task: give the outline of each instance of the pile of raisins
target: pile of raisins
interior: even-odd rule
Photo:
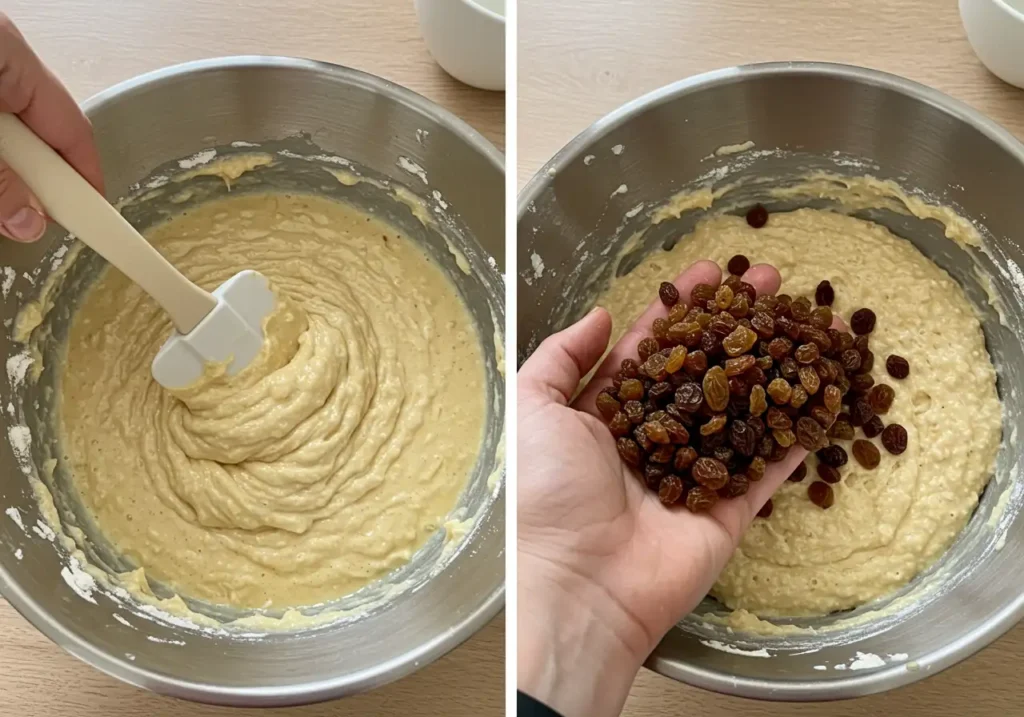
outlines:
[[[610,386],[597,395],[597,407],[617,441],[619,455],[667,505],[683,504],[694,513],[709,510],[718,500],[739,497],[763,477],[768,463],[782,461],[794,444],[818,455],[818,479],[809,486],[809,499],[824,509],[834,503],[833,485],[841,479],[840,468],[848,462],[847,451],[833,440],[854,440],[857,427],[869,438],[881,435],[882,446],[897,456],[907,448],[907,432],[901,425],[882,423],[896,396],[890,385],[875,383],[871,373],[875,361],[868,338],[875,326],[876,315],[868,308],[855,311],[850,322],[853,333],[832,330],[834,289],[824,280],[815,292],[817,307],[806,297],[760,294],[739,276],[751,263],[739,254],[728,263],[730,274],[719,288],[700,283],[691,291],[689,309],[672,283],[662,283],[658,294],[669,315],[653,320],[652,335],[638,342],[638,359],[624,359]],[[856,439],[851,448],[856,461],[868,470],[879,466],[880,452],[870,440]],[[909,376],[909,363],[901,357],[889,356],[885,364],[890,375],[899,379]],[[803,462],[788,479],[802,482],[808,471]],[[758,515],[766,518],[772,511],[770,500]]]

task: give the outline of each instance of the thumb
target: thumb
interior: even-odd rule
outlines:
[[[0,232],[16,241],[27,242],[38,240],[46,230],[47,223],[37,201],[23,182],[6,164],[0,162]]]
[[[595,308],[581,320],[564,330],[548,337],[541,344],[522,366],[518,375],[520,394],[539,393],[562,405],[567,405],[582,378],[594,367],[607,348],[611,330],[611,318],[607,311],[601,308]]]

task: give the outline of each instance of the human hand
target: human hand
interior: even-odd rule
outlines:
[[[619,713],[637,670],[667,631],[702,600],[731,556],[742,535],[762,506],[808,454],[796,444],[782,462],[770,463],[763,478],[740,497],[720,502],[707,514],[694,514],[681,507],[667,508],[620,459],[612,435],[594,407],[598,392],[609,384],[624,358],[636,358],[636,344],[648,334],[652,321],[668,311],[656,300],[615,346],[581,394],[569,403],[580,379],[595,365],[606,349],[612,324],[606,311],[597,308],[578,323],[548,338],[519,370],[518,425],[518,639],[520,688],[568,717]],[[704,260],[690,267],[674,282],[684,300],[698,282],[718,286],[722,273],[715,263]],[[757,264],[742,277],[760,293],[777,293],[782,279],[773,267]]]
[[[0,12],[0,112],[14,113],[42,139],[58,152],[99,191],[103,192],[102,172],[91,125],[71,96],[58,80],[42,63],[10,19]],[[0,161],[0,233],[17,241],[27,242],[39,239],[46,229],[45,212],[28,188],[8,166]]]

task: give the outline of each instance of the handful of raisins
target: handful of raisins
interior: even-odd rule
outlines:
[[[876,315],[865,307],[852,314],[853,333],[831,329],[835,291],[830,281],[821,281],[815,293],[816,309],[807,297],[760,294],[740,278],[751,264],[745,256],[736,255],[727,263],[730,274],[719,287],[699,284],[684,298],[671,283],[661,283],[658,293],[669,317],[655,319],[651,335],[638,343],[638,359],[625,359],[611,386],[599,393],[596,407],[617,440],[619,454],[666,505],[680,504],[695,512],[709,511],[719,500],[739,497],[763,476],[767,463],[782,461],[794,444],[818,455],[818,480],[809,485],[808,498],[824,510],[833,505],[842,467],[848,462],[848,451],[833,441],[854,439],[857,427],[870,439],[881,434],[882,445],[893,455],[906,451],[907,431],[897,424],[884,425],[879,417],[892,406],[896,392],[887,384],[876,384],[870,372],[874,363],[869,334],[875,329]],[[862,438],[853,441],[852,454],[860,466],[874,470],[881,460],[875,444]],[[909,363],[902,357],[890,355],[885,364],[890,375],[901,379],[909,375]],[[803,463],[789,478],[800,482],[807,473]],[[765,225],[759,209],[753,227]],[[766,519],[772,512],[768,506],[759,515]]]

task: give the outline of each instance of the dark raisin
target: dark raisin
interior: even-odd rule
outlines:
[[[874,416],[862,426],[862,431],[868,438],[872,438],[876,437],[882,433],[885,427],[881,418],[877,416]]]
[[[723,445],[714,449],[711,456],[725,465],[729,469],[734,468],[735,458],[735,451],[727,446]]]
[[[634,428],[633,433],[633,439],[643,451],[649,451],[653,450],[656,444],[649,438],[643,425],[639,425]]]
[[[775,320],[772,315],[764,311],[755,311],[751,319],[751,326],[756,333],[761,337],[766,339],[774,337],[775,332]]]
[[[693,383],[682,385],[675,393],[675,402],[682,410],[690,413],[694,413],[700,409],[704,399],[704,395],[700,385]]]
[[[754,455],[757,440],[754,432],[746,422],[741,420],[734,420],[729,426],[729,442],[736,452],[746,457],[751,457]]]
[[[726,486],[719,490],[720,497],[729,498],[735,498],[743,495],[747,493],[749,489],[749,480],[746,475],[737,473],[731,476]]]
[[[696,450],[689,446],[683,446],[676,451],[673,462],[674,469],[678,472],[682,473],[690,468],[698,458],[698,454]]]
[[[683,481],[677,475],[666,475],[661,481],[658,490],[659,501],[665,505],[673,505],[681,498],[684,491]]]
[[[645,485],[652,490],[658,491],[662,478],[669,474],[664,465],[649,464],[644,466],[643,473]]]
[[[851,409],[851,424],[856,427],[863,426],[875,416],[874,412],[866,398],[860,397],[853,402]]]
[[[854,457],[860,465],[866,469],[871,470],[875,469],[880,463],[880,454],[876,446],[870,441],[862,439],[858,439],[853,442],[852,449]]]
[[[657,353],[661,348],[657,340],[652,337],[646,337],[639,342],[637,348],[639,357],[641,362],[645,362],[652,355]]]
[[[737,254],[728,261],[727,268],[730,274],[738,276],[742,276],[750,267],[750,261],[745,255]]]
[[[793,471],[789,476],[787,480],[794,482],[799,482],[803,481],[807,474],[807,468],[806,463],[801,462]]]
[[[632,424],[626,414],[622,411],[615,414],[609,423],[609,428],[613,436],[617,438],[627,435],[632,426]]]
[[[774,440],[771,452],[767,459],[770,462],[781,462],[787,457],[789,450],[789,446],[784,446]]]
[[[684,369],[688,374],[696,376],[702,374],[706,371],[708,364],[707,357],[703,350],[697,350],[689,352],[686,357],[684,363]]]
[[[815,405],[810,408],[809,414],[811,418],[819,424],[826,430],[829,429],[835,420],[835,414],[822,405]]]
[[[732,315],[738,319],[742,319],[748,316],[749,310],[749,301],[745,294],[736,294],[727,310]]]
[[[801,340],[805,342],[811,342],[818,346],[820,353],[825,354],[831,350],[831,342],[826,332],[809,325],[802,325],[799,334]]]
[[[643,422],[645,415],[644,404],[637,400],[630,400],[625,403],[623,407],[624,413],[632,424],[639,424]]]
[[[834,503],[834,491],[830,485],[821,481],[815,481],[808,487],[808,496],[813,503],[824,509],[831,507]]]
[[[678,289],[670,282],[661,282],[659,289],[659,296],[663,304],[668,307],[672,307],[678,303],[680,297]]]
[[[847,452],[841,446],[833,444],[817,451],[816,455],[820,461],[835,468],[838,468],[846,464],[848,460]]]
[[[809,451],[816,451],[827,445],[827,438],[824,429],[821,424],[812,418],[804,416],[798,419],[796,423],[796,439],[802,447]]]
[[[874,366],[874,354],[870,351],[866,351],[862,356],[862,362],[860,371],[866,373],[872,371]]]
[[[749,226],[756,229],[762,228],[767,223],[769,216],[767,209],[762,204],[756,204],[746,213],[746,220]]]
[[[671,400],[673,391],[671,384],[663,381],[652,385],[648,392],[648,399],[656,404],[662,405],[666,404]]]
[[[770,434],[766,434],[760,439],[756,453],[758,457],[761,457],[767,459],[772,455],[775,444],[774,438]]]
[[[904,379],[909,375],[910,369],[909,362],[903,357],[896,355],[889,355],[886,360],[886,369],[890,376],[897,379]]]
[[[622,360],[621,367],[621,372],[624,378],[627,379],[637,378],[639,374],[639,364],[636,360],[629,358]]]
[[[856,374],[849,378],[850,386],[851,389],[860,393],[866,393],[874,384],[874,378],[868,373],[863,373],[859,374]]]
[[[816,303],[820,306],[831,306],[834,301],[834,289],[828,280],[822,280],[816,288],[815,295]]]
[[[640,465],[641,454],[639,445],[633,440],[627,437],[622,437],[618,439],[616,444],[618,452],[623,461],[629,465],[635,467]]]
[[[759,510],[756,516],[763,519],[768,519],[771,515],[773,511],[773,501],[769,498],[765,503]]]
[[[839,359],[844,370],[848,373],[853,373],[859,370],[862,364],[862,357],[860,353],[854,349],[849,349],[842,352]]]
[[[875,327],[876,317],[874,312],[867,308],[861,308],[854,312],[850,321],[850,326],[854,333],[858,335],[865,335],[871,333]]]
[[[749,480],[753,482],[760,481],[763,477],[766,469],[767,463],[764,457],[759,456],[755,456],[747,467],[746,474]]]
[[[733,289],[736,295],[744,295],[748,298],[748,303],[752,308],[757,297],[757,291],[752,285],[746,282],[739,281],[737,286]]]
[[[885,427],[881,435],[881,442],[888,452],[894,455],[901,455],[907,448],[908,435],[906,429],[899,424],[893,423]]]
[[[717,489],[712,489],[701,485],[697,485],[689,490],[686,499],[686,506],[691,512],[696,513],[705,512],[714,507],[718,500]]]
[[[675,446],[671,444],[658,444],[650,454],[648,458],[652,462],[660,464],[668,464],[673,460],[675,451]]]
[[[724,411],[729,401],[729,392],[728,379],[723,369],[717,365],[708,370],[703,379],[703,384],[704,400],[712,411]]]
[[[676,444],[683,444],[689,442],[689,433],[686,428],[677,420],[666,416],[658,420],[666,429],[669,435],[670,442]]]
[[[894,390],[889,386],[885,384],[876,384],[867,395],[868,400],[873,410],[876,415],[883,415],[887,413],[891,407],[895,396]]]
[[[792,419],[778,408],[773,406],[768,408],[765,417],[765,422],[767,427],[773,429],[788,429],[792,427]]]
[[[817,466],[816,471],[820,479],[830,484],[838,483],[841,479],[841,476],[837,468],[836,468],[824,463],[819,463]]]
[[[792,318],[799,323],[804,323],[809,320],[812,308],[809,300],[805,297],[801,296],[793,300],[791,306]]]

